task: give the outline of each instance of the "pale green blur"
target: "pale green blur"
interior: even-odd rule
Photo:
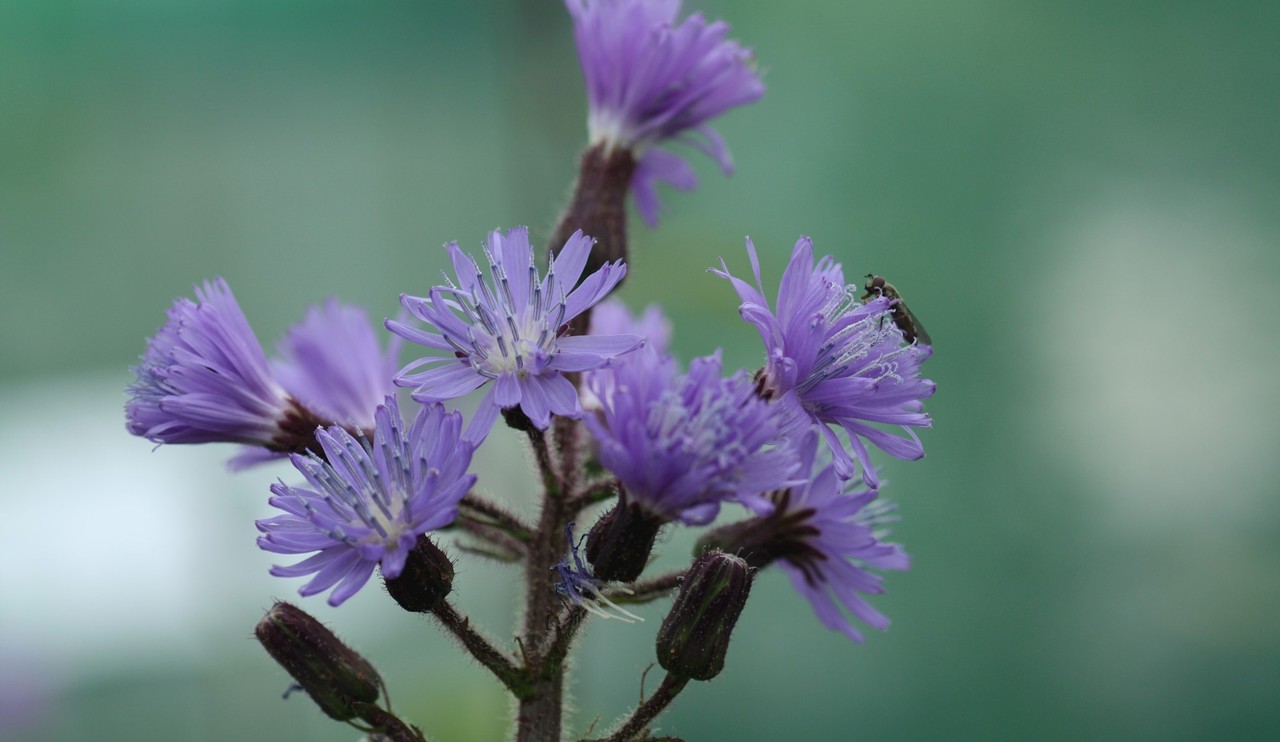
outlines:
[[[676,350],[686,359],[723,345],[728,366],[757,367],[761,353],[728,285],[703,271],[723,257],[737,274],[749,274],[742,237],[755,239],[772,292],[791,245],[802,233],[843,262],[848,279],[879,272],[896,284],[937,343],[927,374],[938,382],[924,462],[881,461],[904,518],[894,532],[915,560],[875,602],[895,623],[860,646],[824,629],[779,573],[762,577],[739,625],[722,678],[689,688],[660,727],[691,740],[1280,739],[1280,503],[1275,499],[1280,305],[1280,4],[1261,2],[717,1],[691,6],[729,20],[765,70],[766,98],[721,122],[739,170],[727,180],[698,154],[699,190],[668,194],[660,228],[636,227],[625,299],[635,307],[658,300],[676,320]],[[249,637],[272,597],[293,597],[299,582],[270,579],[251,524],[278,469],[232,478],[218,463],[229,451],[158,450],[125,435],[120,407],[130,366],[174,297],[214,274],[226,277],[265,344],[327,295],[394,316],[400,292],[421,293],[438,280],[446,240],[476,250],[488,229],[526,224],[544,240],[566,195],[585,136],[585,106],[567,17],[559,1],[151,0],[0,0],[0,384],[8,426],[0,443],[0,576],[0,738],[20,740],[355,740],[360,734],[324,718],[304,696],[279,699],[288,681]],[[437,742],[499,739],[508,709],[499,688],[426,621],[401,615],[374,584],[343,610],[301,600],[383,669],[397,708]],[[600,714],[599,731],[636,701],[662,608],[649,607],[644,625],[593,624],[577,665],[575,731]],[[107,594],[155,584],[160,566],[198,583],[135,611],[140,618],[179,602],[190,615],[158,636],[102,630],[101,648],[51,660],[44,654],[83,630],[22,618],[54,605],[71,627],[101,626],[112,600],[76,600],[94,562],[113,564]],[[463,557],[457,599],[497,636],[509,637],[515,574]],[[107,473],[108,451],[129,451],[157,466],[201,466],[203,498],[162,482],[129,500],[138,467]],[[524,492],[511,440],[476,472],[492,492]],[[170,526],[203,557],[175,563],[169,547],[143,548]],[[121,519],[70,531],[64,520],[87,507]],[[674,565],[692,542],[680,533],[661,548]],[[96,410],[85,427],[69,425],[79,404]],[[124,542],[143,555],[114,563]],[[41,455],[56,463],[20,478]],[[93,487],[65,484],[83,470]]]

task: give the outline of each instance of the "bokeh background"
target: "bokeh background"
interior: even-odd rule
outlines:
[[[634,307],[658,300],[676,320],[676,349],[685,359],[723,345],[730,365],[756,367],[761,354],[728,286],[703,271],[721,256],[745,272],[744,234],[754,237],[772,284],[799,234],[841,259],[849,277],[882,272],[901,288],[937,343],[928,374],[939,383],[922,463],[885,462],[904,516],[895,533],[915,559],[876,603],[895,623],[860,646],[824,629],[780,574],[764,574],[738,629],[724,676],[686,691],[661,728],[690,740],[1280,739],[1280,500],[1276,499],[1280,225],[1280,5],[1275,2],[886,0],[700,0],[693,7],[729,19],[767,72],[767,97],[721,122],[739,168],[729,180],[695,157],[704,181],[694,194],[669,194],[661,228],[634,230],[632,275],[621,295]],[[288,681],[250,637],[271,598],[293,596],[298,583],[270,578],[252,525],[280,468],[231,476],[223,448],[152,447],[124,433],[121,408],[129,370],[172,299],[206,277],[224,275],[268,346],[313,303],[331,295],[389,316],[401,291],[421,293],[436,280],[448,239],[476,249],[489,228],[525,224],[544,239],[566,194],[585,135],[585,108],[568,18],[557,0],[0,0],[0,728],[3,740],[354,740],[359,733],[325,719],[304,696],[280,700]],[[507,712],[501,691],[426,621],[397,612],[375,587],[334,611],[315,598],[302,602],[383,668],[397,708],[440,742],[499,740]],[[662,609],[649,607],[644,625],[592,624],[576,672],[574,729],[616,718],[636,700]],[[508,571],[465,560],[457,600],[496,635],[508,635],[518,585]],[[476,468],[489,491],[529,508],[516,440],[499,436]],[[662,548],[674,564],[690,541],[677,533]]]

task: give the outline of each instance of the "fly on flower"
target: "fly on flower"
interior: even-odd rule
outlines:
[[[804,417],[818,424],[835,460],[836,470],[841,479],[852,479],[857,472],[853,456],[861,465],[864,480],[871,489],[878,488],[878,480],[864,441],[903,461],[923,458],[924,449],[913,429],[930,427],[931,421],[923,411],[923,401],[935,392],[934,382],[920,377],[922,363],[931,355],[931,346],[922,342],[903,345],[903,334],[893,323],[893,300],[885,294],[864,302],[856,301],[856,287],[845,284],[841,266],[829,255],[815,261],[812,242],[806,237],[797,241],[779,287],[773,308],[765,296],[756,250],[748,238],[747,243],[755,285],[730,274],[724,263],[714,273],[729,280],[742,301],[739,308],[742,318],[756,326],[766,347],[766,363],[757,380],[760,395],[781,406],[784,419],[801,422],[797,429],[802,433]],[[848,434],[848,451],[835,432],[838,428]],[[890,432],[894,426],[902,430],[906,437]]]
[[[893,302],[890,311],[893,322],[902,332],[905,340],[909,343],[919,342],[924,345],[932,345],[931,338],[918,319],[909,308],[894,285],[889,283],[881,276],[868,274],[865,286],[866,294],[860,298],[864,303],[879,297],[885,297]]]

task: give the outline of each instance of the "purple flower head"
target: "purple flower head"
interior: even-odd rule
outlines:
[[[421,408],[409,427],[403,423],[395,398],[389,395],[376,411],[374,439],[355,438],[338,425],[316,433],[325,457],[313,453],[292,455],[292,463],[306,480],[306,486],[272,485],[270,503],[285,514],[257,521],[260,548],[280,554],[315,554],[294,565],[272,567],[271,574],[282,577],[316,576],[298,591],[305,597],[334,588],[327,602],[337,607],[363,586],[379,563],[386,579],[398,578],[418,537],[453,523],[459,502],[475,482],[475,476],[466,474],[475,446],[461,438],[461,415],[434,404]]]
[[[865,601],[863,595],[883,593],[882,578],[870,570],[908,570],[909,558],[899,545],[882,541],[888,533],[879,527],[896,520],[893,505],[877,498],[877,490],[864,487],[849,490],[835,472],[833,465],[826,465],[805,484],[775,495],[778,501],[776,512],[767,519],[781,526],[772,548],[783,555],[776,561],[788,575],[795,589],[810,601],[816,614],[824,625],[861,643],[862,637],[842,608],[861,622],[878,629],[888,628],[889,620]],[[813,472],[818,439],[811,432],[799,446],[803,472]]]
[[[251,446],[231,460],[232,468],[243,468],[315,446],[314,431],[320,425],[341,424],[352,430],[372,429],[374,408],[391,391],[399,345],[396,339],[383,353],[363,311],[333,302],[310,310],[305,320],[291,328],[279,346],[285,360],[269,361],[225,281],[216,279],[196,288],[197,301],[179,297],[169,311],[169,319],[151,339],[127,394],[126,413],[128,431],[158,443],[238,442]]]
[[[920,365],[932,354],[929,345],[904,345],[902,334],[891,319],[892,300],[881,296],[864,304],[858,302],[856,288],[845,284],[840,265],[829,255],[814,263],[812,242],[804,236],[796,244],[778,290],[776,310],[771,310],[764,295],[757,254],[749,237],[747,246],[756,282],[755,286],[731,275],[722,260],[721,269],[711,271],[731,281],[742,302],[739,309],[743,318],[757,327],[766,347],[767,361],[758,378],[762,395],[780,405],[781,418],[817,423],[833,454],[837,473],[845,480],[854,477],[857,468],[832,426],[846,430],[851,448],[861,464],[864,481],[874,489],[879,481],[863,441],[868,441],[895,457],[908,460],[922,458],[924,450],[912,428],[932,425],[921,401],[935,393],[934,382],[920,378]],[[899,425],[907,437],[895,436],[875,425]],[[789,435],[801,433],[792,426]]]
[[[590,415],[585,421],[599,444],[600,461],[623,485],[626,500],[663,521],[679,520],[690,525],[704,525],[715,518],[723,501],[736,501],[758,512],[769,512],[773,505],[761,494],[789,485],[797,464],[792,448],[773,445],[779,432],[769,405],[754,394],[752,381],[742,372],[728,379],[722,378],[720,354],[694,360],[687,375],[677,374],[674,360],[643,350],[615,365],[612,393],[606,393],[597,381],[596,393],[603,401],[602,420]]]
[[[281,422],[294,410],[285,388],[273,377],[260,344],[224,279],[216,278],[195,288],[197,302],[183,297],[176,300],[168,312],[168,320],[149,341],[141,363],[133,369],[137,378],[127,389],[126,419],[129,432],[157,443],[237,442],[270,447],[282,435]]]
[[[659,203],[653,186],[660,180],[687,191],[697,183],[693,171],[683,159],[652,146],[678,137],[706,153],[728,174],[733,166],[726,144],[707,123],[727,110],[759,99],[765,92],[749,51],[727,37],[729,26],[721,21],[709,23],[696,13],[677,24],[680,0],[564,0],[572,18],[587,91],[589,135],[593,145],[632,150],[639,160],[631,183],[639,212],[651,226],[657,222]]]
[[[544,279],[538,276],[525,227],[506,232],[492,231],[485,249],[490,275],[487,281],[476,263],[451,242],[448,248],[459,284],[433,287],[428,298],[402,296],[402,304],[409,313],[429,326],[421,330],[390,319],[385,324],[394,334],[442,353],[410,362],[395,379],[397,385],[414,388],[413,398],[423,403],[455,399],[491,381],[492,386],[481,402],[467,435],[478,443],[490,429],[500,409],[519,408],[538,429],[546,429],[552,414],[578,418],[582,413],[576,388],[562,374],[597,369],[641,345],[644,340],[636,335],[563,336],[567,323],[602,299],[623,277],[626,266],[620,262],[608,263],[578,283],[593,241],[577,231],[553,260]]]
[[[291,397],[325,420],[344,425],[350,429],[373,429],[375,409],[396,390],[392,380],[398,367],[400,339],[393,336],[385,351],[381,349],[372,325],[363,309],[343,305],[330,298],[323,306],[312,306],[303,320],[289,329],[277,348],[284,359],[272,363],[272,370]]]

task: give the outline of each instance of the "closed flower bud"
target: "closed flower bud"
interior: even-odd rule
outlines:
[[[295,606],[278,601],[258,624],[255,634],[266,650],[294,679],[329,717],[341,721],[349,721],[362,715],[367,705],[377,701],[382,682],[377,672],[370,663],[343,643],[316,619]]]
[[[421,535],[410,552],[398,577],[391,579],[383,578],[388,591],[398,604],[407,611],[422,613],[430,612],[450,593],[455,572],[454,567],[447,555],[426,536]]]
[[[649,514],[634,503],[626,503],[625,497],[594,525],[589,533],[586,544],[586,553],[595,577],[603,581],[631,582],[638,578],[647,564],[658,533],[663,523],[659,517]]]
[[[732,631],[749,595],[754,571],[743,559],[712,549],[699,556],[690,569],[670,612],[662,624],[657,637],[657,657],[662,667],[672,674],[699,680],[710,680],[722,670]]]

